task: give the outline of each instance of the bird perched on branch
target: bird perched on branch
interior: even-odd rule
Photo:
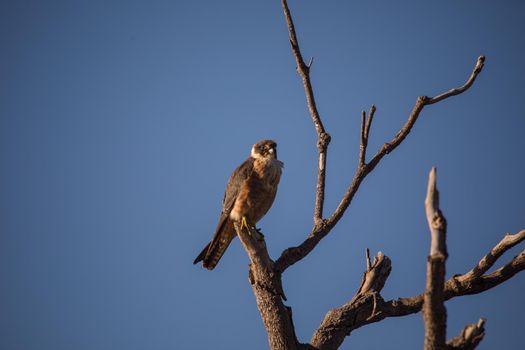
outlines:
[[[202,261],[204,267],[213,270],[236,234],[233,223],[235,221],[241,224],[241,229],[245,226],[254,227],[257,222],[262,219],[273,203],[282,171],[283,163],[277,159],[276,143],[271,140],[262,140],[253,145],[250,157],[233,172],[229,179],[224,196],[221,214],[213,238],[196,258],[194,264]]]

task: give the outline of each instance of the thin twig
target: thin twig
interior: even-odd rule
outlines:
[[[454,96],[460,94],[468,89],[474,82],[476,78],[483,68],[485,60],[485,56],[482,55],[478,57],[475,68],[468,79],[464,85],[458,88],[451,89],[443,93],[428,100],[427,104],[433,104],[438,102],[449,97]]]
[[[460,281],[464,281],[471,278],[481,276],[492,267],[499,257],[505,253],[509,249],[513,247],[521,242],[525,239],[525,229],[513,235],[507,233],[502,240],[488,253],[486,254],[474,268],[465,274],[461,276],[457,276],[456,279]]]
[[[310,78],[310,68],[313,62],[313,56],[307,66],[304,61],[300,49],[293,22],[288,5],[286,0],[282,0],[282,6],[287,24],[292,51],[296,62],[298,72],[302,79],[308,107],[313,123],[317,133],[318,167],[318,173],[316,191],[316,197],[314,213],[314,223],[315,227],[319,227],[323,226],[323,212],[325,193],[326,163],[327,153],[328,146],[330,142],[330,136],[325,130],[317,108]]]
[[[362,110],[361,119],[360,139],[359,154],[358,167],[362,167],[365,165],[366,151],[367,146],[366,131],[366,119],[367,121],[366,112]]]
[[[367,271],[370,271],[371,270],[371,266],[370,253],[369,248],[366,248],[366,265]]]
[[[362,112],[361,123],[361,138],[360,142],[359,163],[359,168],[364,168],[366,164],[366,153],[368,145],[369,135],[370,129],[372,122],[376,109],[375,105],[372,105],[368,113],[368,117],[364,111]]]
[[[376,109],[375,105],[372,105],[369,111],[365,129],[365,137],[367,142],[368,142],[370,129],[374,115],[376,111]]]
[[[310,59],[308,64],[307,65],[308,68],[310,69],[313,63],[314,59],[313,55]]]

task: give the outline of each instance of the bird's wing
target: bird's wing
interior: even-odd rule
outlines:
[[[230,177],[226,188],[223,200],[223,206],[222,210],[221,215],[225,214],[229,215],[234,205],[243,183],[250,177],[253,171],[253,158],[249,158],[241,164],[238,168],[236,168]]]
[[[221,215],[213,237],[209,244],[203,250],[195,260],[194,264],[202,260],[206,268],[213,269],[234,237],[235,233],[232,223],[229,219],[230,213],[234,205],[243,183],[249,178],[253,171],[253,159],[249,158],[238,167],[232,174],[229,179],[223,199],[223,207],[221,211]]]
[[[217,226],[215,232],[212,242],[215,241],[218,235],[221,231],[227,220],[238,196],[243,183],[250,177],[253,171],[253,158],[249,158],[244,162],[237,168],[234,171],[230,177],[226,188],[223,200],[223,207],[221,211],[221,215]]]

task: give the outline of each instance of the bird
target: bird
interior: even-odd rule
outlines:
[[[245,226],[255,227],[255,224],[263,218],[273,204],[284,165],[277,157],[277,143],[272,140],[262,140],[254,144],[251,149],[250,157],[234,170],[229,179],[225,191],[221,213],[213,237],[193,262],[195,264],[202,262],[203,267],[209,270],[213,270],[236,235],[234,222],[241,224],[241,229]]]

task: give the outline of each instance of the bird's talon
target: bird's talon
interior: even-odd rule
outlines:
[[[243,216],[241,220],[241,225],[240,229],[242,230],[244,226],[247,230],[248,228],[248,232],[250,230],[245,216]]]

